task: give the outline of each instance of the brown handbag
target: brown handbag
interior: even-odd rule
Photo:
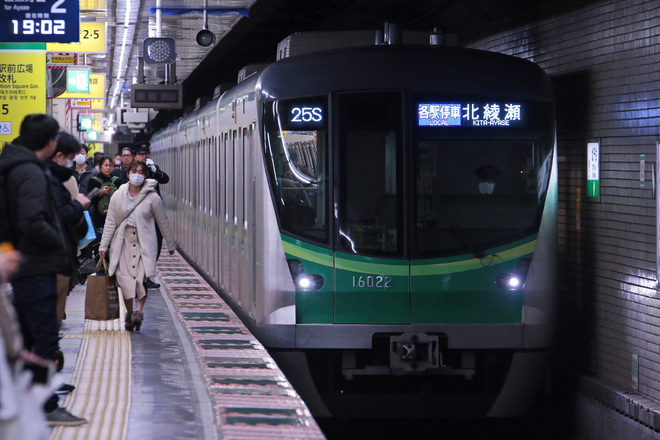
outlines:
[[[100,259],[96,267],[96,274],[87,276],[87,281],[85,301],[85,319],[101,321],[119,319],[119,301],[116,281],[114,276],[111,277],[107,275],[108,271],[107,263],[104,259]],[[101,265],[104,267],[104,272],[100,273]]]

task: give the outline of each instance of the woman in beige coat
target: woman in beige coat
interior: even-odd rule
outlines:
[[[110,247],[110,254],[108,275],[116,277],[117,283],[122,292],[127,310],[125,326],[127,330],[139,330],[144,318],[143,310],[146,299],[146,290],[143,284],[145,277],[155,277],[157,253],[158,248],[154,220],[158,224],[170,254],[174,253],[176,246],[162,200],[155,190],[157,182],[152,179],[145,179],[147,167],[144,163],[132,162],[128,173],[129,183],[120,186],[110,200],[99,251],[100,258],[105,258],[108,247]],[[135,312],[133,310],[133,298],[137,298]]]

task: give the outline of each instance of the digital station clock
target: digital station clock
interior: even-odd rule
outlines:
[[[78,42],[80,38],[79,9],[79,0],[45,0],[38,2],[18,2],[14,0],[0,0],[2,4],[2,15],[0,19],[0,42],[58,42],[63,43]]]

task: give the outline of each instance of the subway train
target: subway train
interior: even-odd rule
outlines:
[[[216,89],[216,97],[151,136],[151,156],[172,179],[160,188],[182,253],[235,309],[285,373],[316,417],[513,417],[527,413],[534,404],[547,377],[553,341],[557,269],[557,183],[554,99],[550,78],[534,63],[507,55],[450,46],[387,41],[356,42],[356,38],[321,38],[316,34],[294,34],[280,44],[277,61],[241,70],[238,84],[226,90]]]

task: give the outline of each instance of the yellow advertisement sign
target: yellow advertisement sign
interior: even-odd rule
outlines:
[[[46,43],[47,51],[52,52],[86,52],[84,53],[106,52],[106,22],[80,22],[80,43]]]
[[[106,4],[105,0],[80,0],[80,11],[106,11]]]
[[[0,148],[7,142],[11,141],[19,135],[21,122],[27,114],[46,112],[46,67],[45,44],[41,43],[24,43],[20,44],[0,43]]]
[[[79,98],[86,99],[91,98],[104,99],[105,95],[105,74],[89,74],[89,93],[73,93],[65,92],[58,96],[58,98]]]
[[[70,109],[104,109],[105,104],[103,99],[99,99],[93,98],[95,99],[71,99],[70,104]]]

